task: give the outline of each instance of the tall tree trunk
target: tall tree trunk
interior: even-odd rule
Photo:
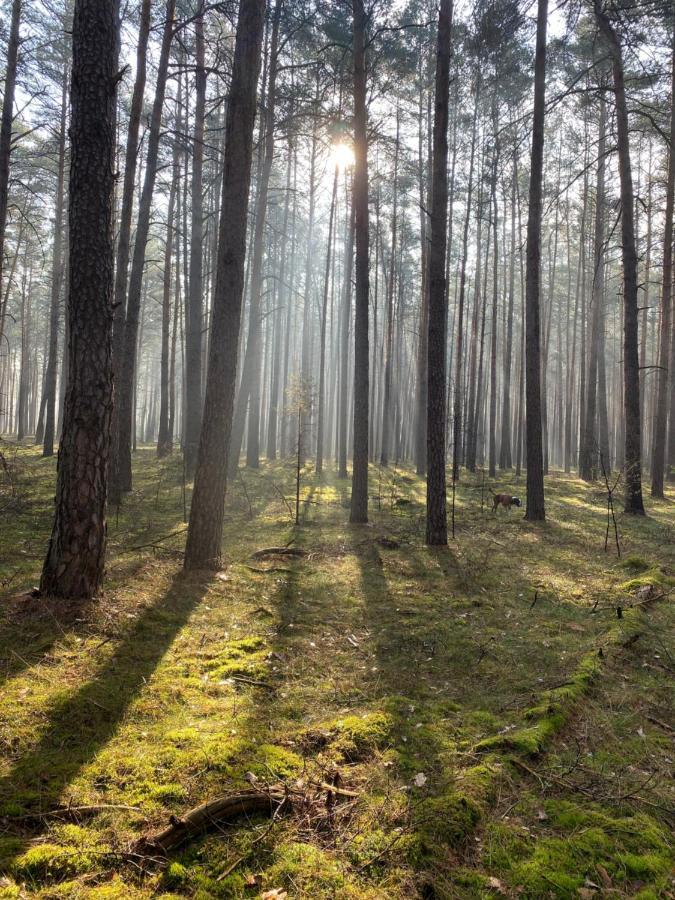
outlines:
[[[40,585],[42,593],[71,598],[91,598],[97,590],[103,577],[106,545],[106,503],[112,400],[113,243],[114,169],[116,138],[115,119],[119,26],[116,0],[76,0],[72,33],[73,57],[71,103],[71,156],[69,198],[70,265],[68,303],[69,335],[69,378],[58,462],[55,518]]]
[[[392,381],[394,322],[394,302],[397,240],[397,217],[398,209],[397,202],[400,120],[400,110],[397,109],[396,124],[396,137],[393,182],[393,209],[392,214],[391,237],[390,268],[387,289],[387,310],[385,344],[384,391],[382,413],[382,427],[380,461],[382,466],[388,467],[391,439],[393,433],[391,405],[392,401]]]
[[[293,156],[289,146],[285,197],[282,227],[278,290],[279,308],[276,318],[277,324],[277,332],[274,350],[274,357],[272,375],[270,383],[270,395],[267,443],[267,460],[275,460],[277,455],[280,383],[280,373],[282,362],[282,323],[284,318],[284,302],[288,308],[292,306],[293,296],[286,284],[286,257],[289,233],[288,228],[291,199]],[[291,285],[293,272],[291,267]],[[286,340],[285,331],[283,336]]]
[[[213,301],[211,335],[203,417],[185,555],[185,569],[211,568],[220,566],[227,472],[227,460],[233,412],[245,271],[246,239],[254,126],[265,14],[265,0],[240,0],[232,75],[227,111],[225,134],[225,155],[219,240],[218,264]]]
[[[184,439],[185,468],[188,477],[193,477],[198,449],[202,410],[202,353],[203,307],[203,234],[204,230],[203,193],[203,179],[205,116],[207,77],[205,62],[204,20],[205,0],[198,0],[198,12],[195,24],[195,103],[192,151],[191,198],[191,233],[189,279],[185,328],[185,416]]]
[[[527,235],[526,288],[526,403],[527,503],[526,518],[531,521],[541,521],[545,519],[543,466],[541,375],[540,280],[543,162],[546,66],[546,40],[548,0],[538,0],[537,30],[534,81],[534,99]]]
[[[447,243],[448,161],[448,141],[449,73],[451,48],[452,0],[441,0],[438,24],[433,145],[432,180],[431,238],[429,260],[428,392],[427,409],[427,491],[426,544],[434,546],[447,544],[446,476],[446,365],[447,343],[447,299],[445,270]]]
[[[453,447],[452,474],[453,482],[458,481],[462,449],[462,368],[464,364],[464,317],[467,263],[468,259],[468,242],[470,223],[477,127],[477,121],[481,81],[478,72],[473,118],[465,218],[464,222],[457,316],[456,340],[457,344],[455,364],[455,376],[453,414]]]
[[[248,426],[246,450],[247,465],[256,469],[259,465],[261,357],[262,352],[263,290],[263,263],[269,187],[275,148],[274,130],[275,124],[279,42],[279,29],[283,0],[276,0],[274,13],[264,125],[264,153],[260,174],[255,209],[250,282],[249,327],[243,363],[230,448],[230,473],[236,470],[242,445],[246,414],[248,408]]]
[[[115,503],[121,493],[130,491],[132,482],[131,462],[132,437],[134,428],[133,415],[133,402],[136,367],[139,321],[146,250],[149,236],[152,202],[158,166],[158,156],[161,125],[167,78],[170,51],[174,33],[174,17],[176,0],[167,0],[162,42],[158,66],[157,80],[149,131],[145,175],[140,201],[133,256],[131,266],[123,341],[119,368],[116,372],[117,431],[113,435],[111,479],[111,497]]]
[[[367,17],[363,0],[352,0],[353,22],[354,149],[355,155],[353,194],[355,221],[355,274],[356,278],[354,344],[355,348],[354,365],[353,468],[350,519],[351,523],[364,523],[368,521],[369,401],[369,226],[368,146],[366,94],[366,27]]]
[[[621,193],[624,329],[623,352],[625,432],[624,438],[625,494],[624,508],[627,513],[644,515],[642,492],[639,375],[637,256],[634,225],[634,198],[630,154],[628,113],[621,46],[610,20],[603,11],[600,0],[594,0],[595,13],[599,28],[606,41],[612,65],[616,111],[617,141]]]
[[[351,301],[355,219],[354,214],[354,205],[352,201],[349,205],[349,223],[346,244],[341,307],[340,312],[340,389],[338,419],[338,477],[347,478],[348,418],[349,376],[349,328],[351,316]]]
[[[673,235],[673,213],[675,193],[675,34],[674,32],[671,77],[671,104],[670,141],[666,189],[666,202],[664,228],[663,275],[661,302],[661,317],[659,337],[657,400],[652,463],[651,496],[658,498],[664,498],[664,480],[666,457],[666,432],[668,409],[669,382],[673,381],[672,369],[669,373],[669,346],[671,338],[672,318]]]
[[[491,191],[491,198],[493,213],[493,289],[491,333],[490,407],[489,412],[489,476],[493,479],[496,475],[497,452],[496,443],[497,391],[497,344],[498,304],[498,270],[499,266],[498,229],[497,175],[499,156],[499,125],[496,104],[493,113],[493,126],[495,142]]]
[[[163,271],[162,321],[161,334],[160,387],[160,403],[157,454],[160,458],[172,452],[173,446],[173,432],[169,430],[170,402],[170,348],[172,265],[174,235],[177,231],[174,221],[180,166],[178,140],[174,141],[171,183],[169,197]]]
[[[124,350],[124,337],[127,301],[128,274],[130,254],[135,185],[137,176],[140,127],[147,73],[147,54],[151,20],[151,0],[142,0],[136,58],[136,76],[132,95],[126,144],[125,167],[116,256],[114,291],[113,352],[113,366],[115,381],[115,397],[111,427],[112,440],[111,457],[110,498],[112,502],[119,502],[120,493],[118,489],[116,445],[119,425],[119,403],[117,379],[121,370]]]
[[[0,282],[1,284],[5,255],[4,251],[8,205],[10,162],[12,142],[12,131],[18,55],[20,40],[20,27],[22,8],[22,0],[13,0],[9,37],[7,48],[6,70],[2,114],[0,121]],[[0,343],[3,339],[5,318],[3,305],[2,316],[0,316]]]
[[[598,420],[597,416],[599,356],[600,352],[600,331],[602,324],[602,307],[604,303],[605,272],[604,265],[605,243],[605,155],[606,133],[606,112],[604,96],[601,95],[599,117],[598,158],[596,182],[594,249],[594,261],[592,291],[592,311],[586,395],[586,410],[583,418],[584,426],[580,448],[579,471],[580,477],[586,481],[593,481],[597,476],[598,446]]]
[[[45,423],[43,441],[43,457],[51,457],[54,451],[56,400],[58,361],[58,333],[60,313],[61,291],[63,280],[63,226],[65,182],[66,132],[68,85],[68,65],[64,64],[62,80],[62,99],[60,123],[58,160],[52,264],[52,277],[50,302],[48,359],[45,380]]]
[[[500,469],[512,469],[511,410],[511,376],[513,345],[513,333],[515,285],[516,241],[516,183],[518,175],[517,158],[517,152],[514,147],[511,201],[511,230],[510,241],[508,303],[506,342],[504,348],[503,373],[503,392],[502,421],[500,451]]]
[[[336,165],[334,175],[329,220],[329,225],[323,296],[320,327],[320,350],[318,400],[317,442],[316,465],[316,473],[321,474],[323,470],[325,420],[325,408],[326,404],[325,391],[326,351],[326,339],[328,304],[332,256],[333,252],[333,237],[336,205],[339,169]]]

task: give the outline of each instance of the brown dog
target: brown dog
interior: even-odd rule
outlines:
[[[513,506],[519,507],[521,506],[521,502],[519,498],[503,493],[493,495],[493,512],[496,512],[499,506],[509,509]]]

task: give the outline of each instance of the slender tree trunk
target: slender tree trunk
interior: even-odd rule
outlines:
[[[462,257],[460,269],[459,298],[458,296],[456,338],[457,344],[455,364],[455,375],[453,417],[453,444],[452,477],[454,482],[458,480],[462,449],[462,368],[464,364],[464,317],[467,263],[468,257],[468,242],[470,223],[476,141],[478,108],[480,95],[480,73],[478,73],[473,118],[467,194],[462,247]]]
[[[240,0],[231,84],[227,109],[218,262],[212,312],[212,329],[202,426],[185,555],[185,569],[211,568],[220,566],[227,472],[227,462],[234,398],[244,283],[247,223],[256,102],[265,14],[265,0]]]
[[[12,144],[12,130],[18,56],[20,41],[20,26],[23,0],[13,0],[9,37],[7,48],[6,70],[2,114],[0,121],[0,282],[1,284],[5,255],[5,242],[8,202],[10,159]],[[5,313],[4,304],[0,320],[0,343],[4,334]]]
[[[117,455],[116,448],[119,426],[119,390],[117,380],[121,371],[124,351],[124,337],[127,301],[127,293],[134,199],[134,194],[138,165],[140,123],[142,114],[147,68],[147,54],[151,20],[151,0],[142,0],[136,59],[136,76],[132,95],[126,146],[125,167],[116,258],[114,293],[113,366],[115,381],[115,393],[111,429],[112,438],[111,457],[110,498],[113,503],[119,503],[120,493],[117,472]]]
[[[546,65],[546,39],[548,0],[538,0],[537,31],[535,60],[534,106],[533,117],[528,222],[527,226],[526,305],[526,397],[527,503],[526,518],[531,521],[545,520],[543,467],[541,371],[540,280],[542,196],[544,132]]]
[[[195,102],[192,150],[191,199],[191,229],[189,285],[186,307],[185,334],[185,415],[184,438],[185,470],[188,477],[193,477],[198,449],[202,410],[202,335],[204,314],[203,289],[203,243],[204,235],[203,178],[206,92],[207,86],[207,74],[205,63],[204,18],[205,0],[198,0],[198,13],[195,22]]]
[[[427,493],[426,544],[435,546],[447,544],[446,475],[446,365],[447,343],[447,299],[445,270],[447,245],[448,159],[448,141],[449,73],[451,48],[452,0],[441,0],[438,25],[432,169],[431,238],[429,260],[428,398],[427,403]]]
[[[604,98],[601,94],[599,118],[598,157],[596,185],[594,248],[594,263],[592,289],[592,308],[591,327],[586,394],[586,408],[583,420],[584,426],[580,448],[579,473],[581,478],[588,482],[597,478],[598,466],[598,422],[597,413],[598,391],[598,374],[600,347],[600,331],[602,324],[602,308],[604,301],[604,290],[605,274],[604,265],[605,243],[605,155],[606,133],[606,111]],[[604,465],[608,466],[608,461],[604,460]]]
[[[139,210],[129,284],[124,334],[119,368],[116,373],[117,432],[113,434],[111,482],[113,503],[117,501],[121,493],[130,491],[132,482],[131,455],[134,425],[133,416],[133,405],[139,322],[146,251],[149,235],[152,201],[157,174],[160,133],[166,86],[170,51],[174,33],[174,17],[176,0],[166,0],[165,21],[159,61],[156,88],[148,136],[148,147],[144,182],[139,204]]]
[[[279,273],[279,286],[278,295],[280,308],[277,315],[277,333],[275,343],[273,368],[270,386],[270,394],[267,448],[267,460],[275,460],[277,456],[280,382],[280,373],[282,362],[282,323],[284,316],[284,302],[288,308],[293,305],[293,291],[288,289],[286,283],[286,259],[288,240],[288,228],[291,199],[293,157],[289,147],[287,166],[286,191],[282,228]],[[286,335],[284,330],[283,335],[285,341]],[[291,269],[291,284],[293,274]]]
[[[42,593],[75,599],[92,597],[100,585],[104,570],[106,542],[106,499],[112,401],[113,242],[114,170],[116,137],[115,120],[119,25],[115,0],[75,0],[72,38],[73,52],[69,213],[70,267],[68,304],[70,361],[63,430],[58,461],[55,518],[40,585]]]
[[[265,230],[268,208],[269,184],[274,157],[275,145],[274,137],[280,20],[284,0],[276,0],[274,15],[264,125],[264,153],[259,179],[255,210],[250,282],[249,326],[232,433],[230,473],[236,470],[242,445],[246,414],[248,408],[248,428],[246,450],[247,466],[257,469],[259,465],[260,424],[260,391],[262,362],[263,272]]]
[[[397,203],[400,121],[400,110],[397,109],[396,124],[396,136],[393,181],[393,209],[392,213],[390,267],[387,290],[387,311],[385,345],[384,390],[382,413],[382,425],[380,462],[382,466],[388,466],[391,440],[393,431],[391,406],[392,402],[392,379],[394,323],[394,305],[397,235],[398,220],[397,222],[398,208]]]
[[[369,398],[369,213],[367,109],[366,104],[366,27],[367,17],[363,0],[352,0],[353,16],[353,35],[354,139],[355,163],[354,168],[353,199],[355,215],[355,273],[356,277],[354,338],[355,342],[354,377],[353,463],[350,522],[363,523],[368,521]]]
[[[661,318],[659,336],[657,399],[652,462],[651,496],[658,498],[664,498],[664,480],[666,457],[666,432],[668,409],[669,382],[673,381],[672,369],[669,373],[669,363],[668,356],[670,347],[672,322],[673,234],[673,213],[675,192],[675,33],[673,43],[671,78],[671,104],[670,141],[666,189],[666,202],[664,228],[663,277],[661,303]]]
[[[348,418],[349,375],[349,328],[351,316],[351,302],[353,259],[354,255],[354,231],[355,227],[354,206],[353,201],[349,207],[349,222],[346,246],[341,309],[340,314],[340,393],[338,418],[338,477],[347,478]]]
[[[180,168],[178,141],[174,140],[172,174],[167,215],[167,226],[165,244],[163,276],[160,383],[160,400],[159,423],[157,446],[157,454],[160,458],[172,452],[173,445],[173,433],[169,431],[170,397],[170,347],[172,264],[174,235],[176,232],[174,219],[176,206],[176,198]]]
[[[621,198],[624,322],[623,360],[624,380],[625,449],[624,454],[625,478],[625,512],[633,514],[644,515],[642,492],[639,375],[637,256],[634,225],[634,198],[630,155],[628,115],[621,47],[615,31],[601,5],[601,0],[594,0],[596,20],[606,42],[612,63],[616,112],[617,136]]]
[[[495,104],[493,116],[493,126],[495,137],[495,143],[491,191],[491,198],[493,210],[493,291],[491,333],[490,409],[489,414],[489,476],[493,479],[496,475],[497,452],[496,443],[497,391],[497,344],[498,304],[498,274],[499,262],[498,239],[498,207],[496,190],[497,186],[497,173],[499,157],[499,123]]]
[[[58,333],[60,313],[61,291],[63,280],[63,226],[65,181],[66,129],[68,88],[68,65],[64,65],[62,85],[62,99],[59,138],[59,146],[52,267],[52,278],[50,302],[49,337],[48,360],[45,381],[45,424],[43,442],[43,457],[51,457],[54,451],[56,402],[58,359]]]
[[[326,337],[328,306],[331,266],[331,262],[333,251],[333,237],[336,205],[339,169],[336,165],[334,173],[332,193],[330,208],[328,238],[320,328],[320,349],[319,374],[317,438],[316,473],[321,474],[323,470],[325,420],[325,405]]]
[[[508,470],[512,468],[511,411],[511,377],[513,346],[513,331],[515,288],[516,232],[516,183],[518,175],[517,160],[517,152],[514,148],[511,202],[511,228],[509,262],[509,275],[507,325],[506,343],[504,347],[502,423],[500,449],[500,468]]]

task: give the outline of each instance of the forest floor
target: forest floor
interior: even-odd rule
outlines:
[[[290,462],[242,471],[228,494],[223,572],[185,576],[180,569],[185,530],[180,459],[158,461],[149,447],[135,454],[135,490],[109,518],[109,564],[104,593],[95,603],[71,606],[29,596],[37,581],[50,529],[55,462],[4,444],[9,469],[0,478],[0,826],[0,897],[72,898],[227,897],[352,898],[609,897],[672,898],[675,807],[672,692],[675,565],[675,494],[650,506],[644,521],[618,515],[622,556],[611,542],[605,553],[606,498],[600,487],[557,472],[547,479],[548,521],[530,525],[519,511],[491,513],[482,476],[463,476],[457,494],[457,535],[447,550],[424,548],[424,484],[410,469],[372,469],[370,526],[348,525],[349,481],[304,473],[301,526],[292,524],[293,472]],[[144,859],[134,843],[201,803],[232,792],[282,784],[290,799],[274,814],[239,818],[189,842],[162,861]],[[524,497],[524,481],[508,474],[494,486]],[[296,554],[252,554],[287,546]]]

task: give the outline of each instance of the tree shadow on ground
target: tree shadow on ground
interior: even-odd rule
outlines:
[[[48,720],[36,744],[16,758],[9,772],[0,781],[0,801],[6,813],[19,812],[20,819],[13,822],[10,814],[5,820],[6,826],[27,840],[35,834],[25,832],[26,814],[37,816],[59,805],[64,791],[81,771],[114,736],[129,706],[151,676],[175,638],[205,594],[211,577],[204,575],[186,576],[181,573],[175,576],[168,591],[143,610],[97,675],[71,694],[56,702],[47,715]],[[23,849],[23,844],[18,842],[15,851],[4,863],[10,866]]]

